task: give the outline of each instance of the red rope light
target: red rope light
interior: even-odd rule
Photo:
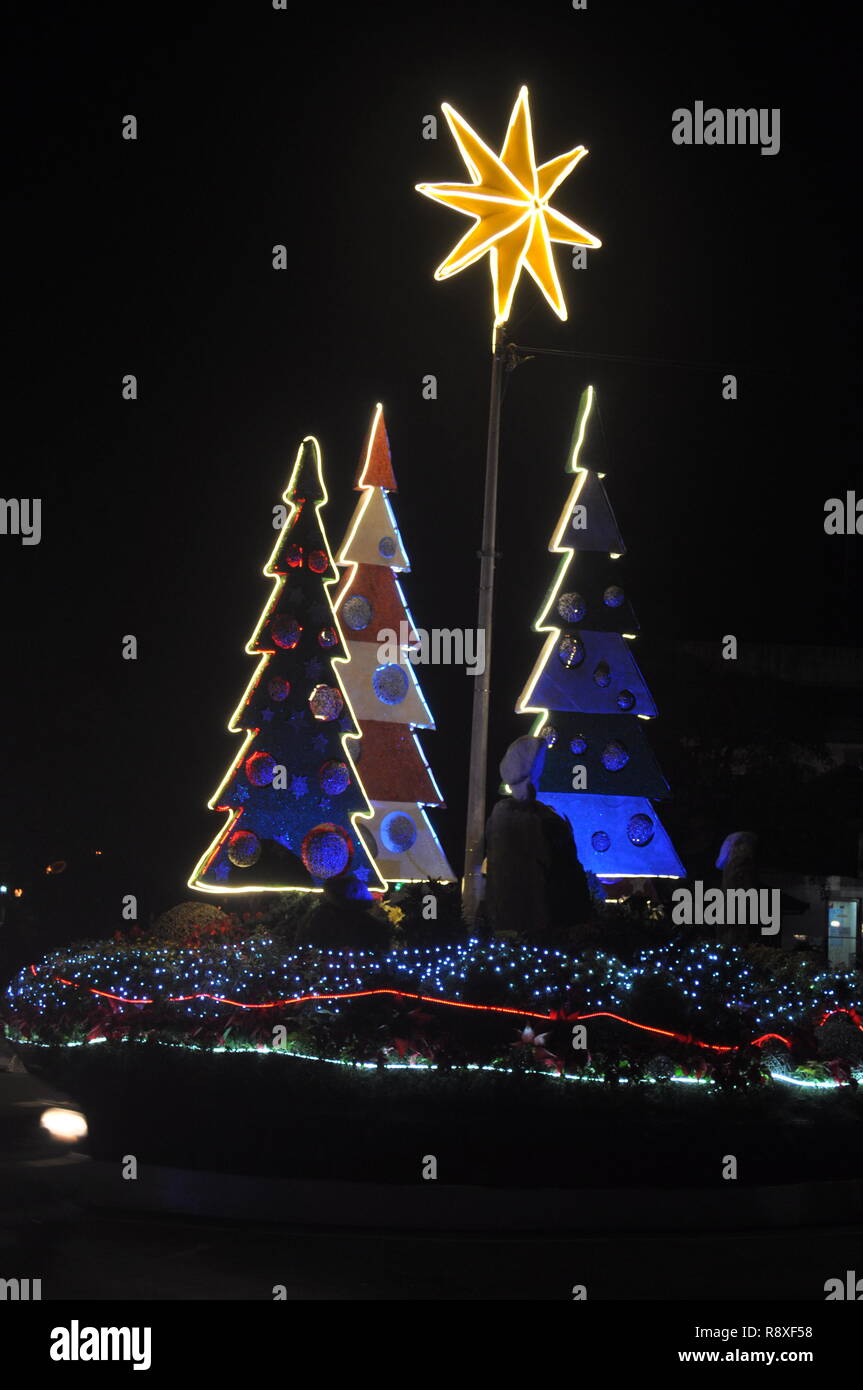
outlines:
[[[777,1033],[766,1033],[744,1044],[722,1045],[699,1040],[692,1035],[654,1027],[608,1011],[566,1014],[557,1011],[549,1014],[506,1006],[485,1005],[452,1000],[386,988],[361,991],[311,994],[263,1003],[249,1003],[205,992],[182,996],[170,996],[160,1002],[151,998],[133,999],[85,985],[54,975],[55,981],[73,988],[82,989],[98,997],[133,1006],[147,1006],[158,1002],[173,1003],[207,1000],[241,1009],[269,1009],[310,1002],[321,1002],[388,995],[402,999],[449,1007],[502,1014],[551,1022],[559,1021],[576,1022],[592,1018],[606,1017],[638,1030],[673,1039],[679,1042],[718,1052],[735,1052],[746,1046],[761,1046],[773,1038],[790,1049],[792,1040]],[[821,1028],[834,1014],[843,1014],[849,1017],[858,1029],[863,1032],[863,1019],[854,1008],[837,1008],[825,1012],[815,1026]],[[30,965],[31,971],[36,974],[35,966]]]

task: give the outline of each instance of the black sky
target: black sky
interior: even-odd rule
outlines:
[[[861,542],[823,536],[824,500],[854,486],[860,442],[855,330],[860,308],[852,200],[858,174],[848,20],[840,6],[720,4],[515,3],[295,7],[282,14],[263,1],[173,10],[15,5],[6,78],[12,347],[2,496],[43,498],[43,540],[34,548],[3,535],[1,871],[26,881],[44,861],[106,851],[154,901],[173,902],[216,825],[205,804],[234,752],[225,724],[250,673],[243,648],[270,589],[259,573],[271,543],[270,517],[304,434],[320,438],[332,501],[325,518],[334,547],[355,501],[349,486],[373,402],[383,399],[400,489],[395,506],[414,570],[404,586],[419,625],[462,628],[474,624],[487,394],[490,289],[485,263],[440,286],[431,273],[467,224],[413,192],[415,182],[463,178],[462,162],[443,124],[436,144],[421,139],[422,119],[448,98],[493,146],[501,140],[520,83],[528,83],[540,159],[583,141],[591,151],[561,191],[560,207],[604,240],[583,273],[557,253],[571,318],[561,326],[525,278],[509,328],[515,341],[649,362],[535,359],[511,376],[504,408],[493,754],[527,726],[511,710],[537,650],[530,626],[554,569],[545,547],[566,495],[565,455],[580,387],[596,384],[605,432],[589,459],[602,467],[627,545],[626,582],[645,632],[641,661],[650,682],[649,636],[832,644],[857,640]],[[451,809],[437,821],[453,863],[460,863],[471,683],[459,670],[421,673],[440,730],[423,741]],[[673,145],[670,113],[695,104],[781,108],[781,151]],[[271,270],[271,247],[284,241],[293,261],[286,274]],[[138,375],[140,400],[124,404],[119,387],[124,372]],[[740,400],[721,401],[722,371],[738,373]],[[140,121],[137,143],[121,140],[121,118],[131,111]],[[124,633],[139,637],[140,660],[120,660]],[[438,401],[421,399],[424,374],[438,376]]]

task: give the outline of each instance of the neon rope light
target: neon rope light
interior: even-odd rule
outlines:
[[[361,1071],[405,1071],[414,1073],[439,1072],[438,1065],[420,1060],[408,1062],[355,1061],[304,1053],[283,1047],[272,1047],[257,1043],[229,1047],[222,1045],[206,1049],[208,1053],[216,1054],[280,1056],[292,1061],[307,1061],[345,1067]],[[768,1071],[772,1080],[806,1090],[840,1090],[843,1082],[794,1077],[780,1071]],[[589,1084],[603,1084],[605,1076],[567,1073],[554,1068],[536,1069],[535,1076],[558,1082]],[[468,1062],[460,1071],[492,1073],[498,1075],[515,1075],[513,1068]],[[695,1086],[712,1086],[711,1079],[704,1077],[672,1076],[667,1078],[668,1083]],[[656,1078],[644,1077],[636,1079],[618,1075],[616,1085],[658,1085]],[[107,1043],[108,1039],[101,1037],[82,1042],[71,1041],[58,1045],[66,1049]],[[59,1044],[39,1042],[9,1034],[10,1040],[31,1047],[55,1047]],[[160,1046],[200,1054],[203,1049],[188,1044],[163,1042]],[[123,1037],[114,1041],[133,1046],[135,1040]]]
[[[254,631],[245,648],[246,654],[260,658],[237,707],[228,721],[228,732],[245,734],[241,749],[208,804],[210,810],[226,810],[227,821],[199,860],[186,885],[192,889],[220,896],[227,893],[286,892],[284,885],[244,883],[236,886],[207,884],[198,881],[243,814],[242,806],[235,810],[218,806],[223,792],[241,767],[250,745],[260,732],[260,725],[248,730],[237,724],[253,691],[275,652],[273,648],[261,650],[257,642],[288,578],[272,570],[292,522],[305,501],[294,502],[292,495],[295,480],[302,463],[306,444],[311,444],[322,496],[314,505],[330,571],[336,569],[320,510],[329,500],[323,476],[320,446],[315,436],[306,436],[299,447],[287,487],[282,494],[282,500],[290,509],[262,573],[275,583]],[[323,579],[324,590],[342,651],[349,651],[328,588],[340,582],[340,575]],[[348,740],[359,738],[358,734],[343,733],[340,737],[341,746],[355,782],[365,798],[365,791],[348,745]],[[350,656],[332,657],[332,666],[343,697],[354,724],[358,723],[338,667],[349,663]],[[355,812],[349,818],[358,843],[364,843],[356,824],[358,820],[372,821],[373,811]],[[368,858],[378,889],[385,890],[387,886],[370,854]],[[321,888],[310,886],[292,886],[291,891],[322,892]]]
[[[550,552],[562,557],[542,610],[532,626],[539,636],[546,635],[546,640],[540,652],[532,672],[516,706],[516,713],[532,713],[538,715],[531,732],[535,737],[549,718],[549,710],[531,704],[533,692],[562,632],[562,628],[546,621],[553,606],[557,601],[561,586],[576,553],[576,547],[562,543],[568,521],[573,512],[588,476],[588,470],[581,468],[578,462],[594,400],[594,387],[588,385],[583,408],[580,413],[576,437],[568,467],[575,475],[573,485],[548,548]]]
[[[583,144],[537,167],[535,158],[528,89],[522,86],[512,111],[500,155],[495,154],[448,102],[441,108],[473,182],[469,184],[419,184],[416,191],[473,219],[473,225],[434,272],[436,281],[450,278],[489,253],[496,329],[507,321],[522,270],[527,270],[558,317],[564,321],[568,315],[554,260],[552,242],[600,248],[601,240],[551,207],[549,200],[587,152]]]
[[[53,976],[55,982],[134,1007],[165,1003],[170,1004],[206,1000],[232,1007],[250,1010],[281,1008],[298,1004],[380,996],[392,996],[429,1004],[540,1020],[544,1022],[577,1022],[593,1018],[605,1017],[636,1029],[708,1050],[727,1053],[739,1051],[748,1046],[762,1046],[771,1039],[777,1039],[790,1049],[792,1041],[780,1034],[766,1033],[745,1043],[734,1045],[722,1045],[699,1040],[692,1035],[654,1027],[606,1010],[568,1013],[557,1011],[546,1013],[508,1006],[476,1004],[391,988],[314,993],[259,1003],[251,1003],[205,992],[166,997],[160,1000],[149,998],[134,999],[90,986],[59,976]],[[859,1030],[863,1032],[863,1021],[855,1009],[833,1009],[825,1012],[815,1026],[821,1028],[833,1014],[845,1014]],[[30,970],[37,973],[31,964]]]
[[[365,454],[356,485],[362,495],[337,556],[338,562],[346,571],[333,605],[337,614],[345,601],[353,592],[360,561],[351,559],[351,552],[373,498],[378,495],[382,503],[405,566],[394,566],[390,562],[385,565],[392,572],[395,589],[404,612],[409,634],[416,634],[418,630],[395,570],[410,572],[410,563],[396,519],[384,487],[365,480],[380,431],[386,440],[383,405],[379,401],[375,406],[366,446]],[[444,799],[418,737],[417,730],[435,731],[435,721],[424,695],[410,657],[399,665],[406,673],[413,693],[424,712],[423,723],[411,722],[407,727],[420,760],[429,778],[436,801],[425,800],[414,803],[427,833],[445,865],[447,860],[438,836],[426,810],[430,806],[442,806]],[[421,871],[414,877],[403,871],[391,882],[412,883],[427,881],[427,875]],[[399,642],[399,650],[407,653],[413,644]],[[358,719],[360,734],[347,737],[362,739],[362,723]],[[409,851],[402,857],[411,859]]]

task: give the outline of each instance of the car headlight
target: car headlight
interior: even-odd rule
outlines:
[[[76,1110],[59,1107],[51,1107],[44,1110],[40,1118],[40,1126],[46,1130],[53,1138],[63,1141],[73,1141],[80,1140],[86,1137],[88,1133],[88,1126],[84,1115]]]

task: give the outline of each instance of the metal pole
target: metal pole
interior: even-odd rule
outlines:
[[[499,433],[505,354],[500,338],[500,330],[496,328],[494,334],[487,445],[483,527],[479,586],[477,627],[485,636],[485,665],[482,674],[475,678],[471,731],[465,865],[462,885],[464,918],[470,923],[474,922],[482,895],[481,868],[485,825],[492,624],[495,559]]]

